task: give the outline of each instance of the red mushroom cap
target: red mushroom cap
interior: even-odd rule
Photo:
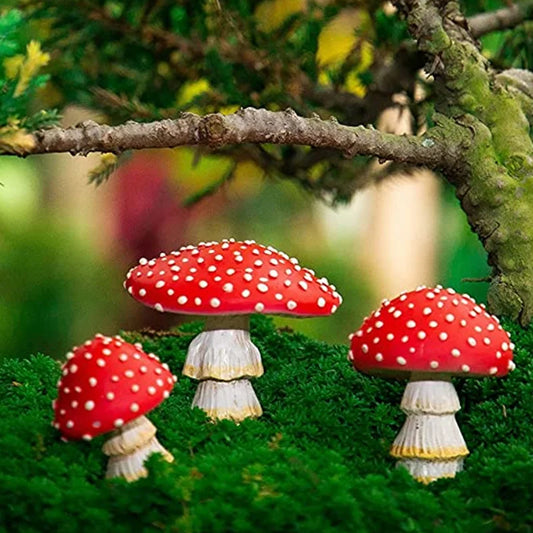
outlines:
[[[162,402],[170,393],[176,380],[169,370],[167,364],[161,364],[157,356],[143,352],[139,344],[133,345],[118,337],[107,337],[99,334],[67,354],[67,360],[62,368],[62,376],[58,384],[58,397],[54,404],[55,416],[53,426],[60,430],[65,439],[89,439],[114,429],[150,411]]]
[[[513,346],[508,333],[500,326],[498,318],[485,311],[483,305],[478,305],[470,296],[458,294],[452,289],[444,289],[439,286],[433,289],[421,287],[414,291],[402,294],[391,301],[385,300],[379,309],[364,321],[360,329],[350,336],[351,346],[349,357],[356,369],[371,374],[385,373],[395,375],[414,372],[427,373],[446,373],[467,376],[503,376],[513,369]]]
[[[201,243],[197,246],[188,246],[151,260],[141,259],[140,264],[128,272],[125,287],[132,296],[143,304],[161,311],[187,314],[208,315],[263,313],[286,314],[301,316],[322,316],[334,313],[342,301],[334,286],[330,285],[325,278],[317,279],[312,270],[300,267],[297,260],[271,247],[266,247],[251,241],[237,242],[233,240],[226,240],[219,243]]]

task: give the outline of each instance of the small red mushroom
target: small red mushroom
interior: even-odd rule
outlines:
[[[374,375],[411,378],[402,397],[401,407],[407,416],[406,422],[394,442],[390,453],[418,480],[427,483],[442,477],[452,477],[462,469],[464,457],[469,453],[455,418],[461,405],[450,377],[490,376],[499,378],[514,369],[513,356],[513,345],[508,334],[499,323],[498,318],[488,313],[482,304],[478,305],[470,296],[437,286],[433,289],[421,287],[414,291],[403,293],[392,301],[385,300],[379,309],[366,318],[360,329],[350,336],[351,342],[349,358],[357,370]]]
[[[108,337],[99,334],[67,354],[67,360],[62,367],[62,376],[58,383],[58,397],[53,404],[55,414],[53,426],[61,432],[63,440],[76,439],[90,440],[94,437],[112,431],[111,437],[103,446],[104,453],[110,457],[106,477],[123,477],[130,481],[147,475],[143,463],[149,455],[156,452],[161,453],[166,460],[173,461],[173,456],[157,441],[155,427],[144,415],[157,406],[170,394],[176,380],[165,364],[161,364],[157,356],[143,352],[140,344],[131,345],[119,337]]]
[[[300,266],[297,260],[271,247],[266,247],[251,241],[240,242],[232,239],[219,242],[201,243],[197,246],[186,246],[152,260],[141,259],[138,265],[128,272],[125,287],[130,295],[142,303],[159,311],[187,314],[207,315],[205,330],[191,342],[183,371],[185,375],[201,381],[192,404],[201,408],[213,419],[229,418],[238,421],[248,417],[256,417],[262,415],[262,409],[248,378],[262,376],[263,368],[259,351],[249,339],[249,314],[254,313],[269,313],[306,317],[330,315],[336,311],[341,302],[341,297],[325,278],[317,279],[313,271]]]

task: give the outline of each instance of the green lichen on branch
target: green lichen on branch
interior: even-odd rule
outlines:
[[[516,348],[517,369],[507,379],[462,379],[456,383],[463,408],[457,417],[472,453],[466,461],[465,471],[452,480],[443,480],[426,487],[417,483],[403,471],[395,469],[387,450],[404,419],[399,406],[404,384],[356,374],[346,359],[347,346],[330,346],[290,332],[276,330],[267,318],[253,317],[251,335],[263,354],[266,373],[253,383],[265,409],[264,417],[237,425],[229,422],[209,423],[201,411],[189,409],[196,384],[181,377],[169,399],[148,416],[158,428],[158,437],[176,458],[171,465],[155,457],[149,461],[150,476],[135,483],[104,480],[105,458],[100,450],[103,440],[63,443],[50,425],[59,365],[47,356],[36,356],[26,360],[3,360],[0,370],[0,530],[52,532],[98,531],[228,531],[237,532],[266,531],[338,532],[345,531],[435,531],[439,533],[462,531],[526,531],[533,526],[532,495],[533,455],[532,403],[533,329],[523,330],[510,324]],[[176,334],[128,334],[130,340],[142,341],[145,349],[156,352],[177,374],[184,361],[186,348],[201,326],[193,323]]]
[[[401,0],[397,2],[405,12],[410,30],[417,39],[420,48],[434,57],[436,110],[448,119],[449,139],[462,134],[470,139],[463,144],[461,161],[453,171],[444,174],[454,185],[471,227],[484,245],[493,273],[488,299],[492,311],[510,316],[527,326],[533,316],[533,264],[531,260],[533,243],[533,192],[531,184],[533,179],[533,144],[529,117],[533,98],[527,94],[528,78],[520,81],[519,90],[506,79],[494,71],[469,33],[467,24],[459,9],[457,2],[435,2],[428,0]]]

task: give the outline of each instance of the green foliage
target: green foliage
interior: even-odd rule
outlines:
[[[39,72],[49,61],[49,55],[41,51],[40,44],[34,40],[22,42],[22,28],[25,22],[21,12],[13,9],[4,12],[0,11],[0,67],[0,137],[0,143],[24,143],[24,139],[19,136],[13,138],[14,133],[24,129],[30,130],[49,126],[58,121],[57,110],[41,110],[34,113],[30,108],[30,104],[38,89],[42,88],[48,80],[48,75]]]
[[[69,532],[74,531],[233,531],[282,531],[433,532],[530,531],[533,526],[532,496],[533,440],[531,393],[533,373],[533,328],[526,331],[508,323],[516,343],[517,370],[505,379],[466,380],[457,384],[463,407],[458,417],[472,454],[466,461],[466,470],[452,480],[443,480],[426,487],[417,483],[403,470],[395,469],[387,450],[404,418],[398,407],[404,383],[366,377],[353,371],[346,360],[346,346],[329,346],[299,335],[277,331],[267,319],[254,316],[251,335],[263,354],[266,374],[254,383],[265,410],[264,417],[237,425],[226,421],[215,424],[207,422],[202,412],[189,408],[196,384],[182,377],[168,400],[150,414],[162,442],[176,457],[170,465],[153,456],[149,461],[150,476],[135,483],[102,480],[106,460],[100,450],[103,438],[87,443],[62,443],[50,425],[55,386],[61,370],[53,360],[41,355],[24,360],[6,360],[0,366],[0,530]],[[190,341],[202,326],[190,323],[176,334],[162,335],[128,334],[130,340],[143,341],[145,349],[155,351],[178,373]]]

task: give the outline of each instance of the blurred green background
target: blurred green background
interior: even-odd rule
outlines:
[[[72,345],[100,332],[109,333],[141,327],[167,328],[180,322],[182,317],[161,314],[145,309],[130,298],[122,286],[125,273],[141,256],[171,250],[188,243],[226,238],[253,239],[285,251],[335,284],[344,297],[344,303],[334,317],[319,319],[287,319],[281,316],[276,321],[318,339],[342,343],[385,294],[365,264],[368,253],[368,235],[374,235],[368,203],[379,201],[379,197],[371,199],[367,193],[360,194],[354,205],[335,210],[319,203],[289,182],[264,180],[257,168],[243,168],[229,185],[191,208],[180,207],[186,197],[223,166],[220,158],[205,158],[195,168],[191,150],[182,149],[172,152],[147,152],[134,155],[109,182],[96,189],[86,184],[87,170],[96,162],[68,156],[53,156],[28,159],[0,158],[0,333],[0,356],[17,357],[40,351],[60,358]],[[441,184],[438,190],[438,209],[431,212],[436,224],[434,281],[471,294],[482,302],[487,284],[462,282],[463,277],[484,277],[489,273],[484,251],[470,230],[450,187]],[[380,187],[401,197],[402,189],[410,184],[410,177],[391,180]],[[397,269],[416,271],[417,266],[406,264],[390,263],[390,271]],[[146,184],[157,180],[163,192],[150,190]],[[147,201],[132,206],[131,199],[139,195]],[[402,288],[408,289],[432,279],[422,279]],[[401,221],[390,219],[390,225],[396,232]],[[428,224],[422,217],[418,224]]]
[[[143,256],[151,257],[189,243],[227,238],[250,239],[281,249],[335,284],[345,301],[334,317],[319,319],[276,318],[276,322],[329,342],[346,343],[347,336],[382,299],[423,284],[448,285],[483,302],[488,284],[463,278],[485,278],[490,272],[483,249],[471,231],[451,187],[430,173],[393,177],[356,195],[350,206],[327,207],[297,185],[314,187],[326,162],[310,167],[308,174],[270,178],[250,162],[241,162],[228,180],[231,159],[185,148],[165,151],[145,151],[122,157],[117,171],[98,188],[88,184],[88,176],[102,174],[115,163],[110,157],[53,155],[21,159],[0,156],[0,357],[23,357],[39,351],[60,358],[72,346],[99,332],[111,334],[146,327],[165,330],[179,324],[185,318],[144,309],[121,288],[126,271]],[[239,92],[233,82],[247,84],[248,72],[226,63],[221,71],[193,63],[187,66],[197,77],[183,77],[173,68],[185,60],[175,53],[161,59],[147,43],[98,24],[98,17],[88,20],[83,9],[95,5],[102,16],[134,24],[148,4],[142,0],[81,3],[70,13],[59,0],[42,5],[8,0],[0,13],[11,15],[12,51],[5,35],[3,67],[16,51],[23,53],[30,38],[43,43],[38,55],[42,72],[28,92],[28,109],[14,99],[25,114],[57,107],[66,126],[88,119],[119,122],[137,115],[147,119],[176,115],[180,110],[233,112],[240,105],[261,105],[275,110],[297,102],[298,90],[270,77],[254,80],[261,93]],[[241,31],[262,36],[266,53],[292,65],[291,58],[322,87],[341,89],[363,99],[370,86],[372,65],[395,55],[406,34],[405,26],[394,17],[388,4],[368,0],[353,8],[332,0],[264,0],[251,3],[227,2],[226,9],[250,11]],[[520,30],[493,33],[482,38],[484,52],[498,68],[530,67],[533,45],[525,24]],[[217,11],[203,13],[211,4],[162,2],[149,11],[153,23],[187,36],[190,24],[216,23]],[[377,120],[388,131],[407,133],[418,127],[420,116],[408,116],[416,96],[404,94],[400,103]],[[503,0],[463,0],[466,15],[503,7]],[[332,164],[348,181],[357,169],[378,164],[345,160]],[[220,186],[217,191],[186,207],[192,199]],[[339,73],[345,60],[351,65],[345,80]],[[430,83],[423,74],[418,81],[430,92]],[[226,84],[249,101],[236,100]],[[39,124],[45,119],[37,112],[32,120]],[[271,151],[279,159],[285,152],[276,148]],[[313,110],[302,99],[303,113]],[[156,18],[168,8],[171,17]],[[61,31],[55,36],[51,19]],[[116,90],[114,95],[94,88]],[[431,111],[421,106],[422,115]]]

